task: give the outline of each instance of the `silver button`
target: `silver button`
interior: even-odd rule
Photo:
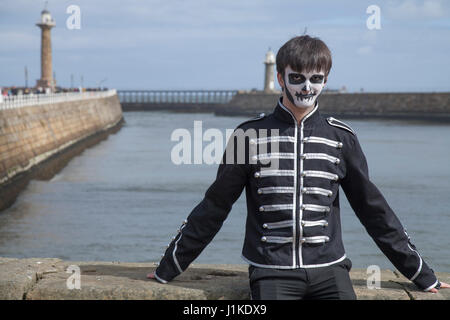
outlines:
[[[166,255],[163,254],[162,253],[160,257],[162,258]]]
[[[340,141],[337,145],[337,148],[342,148],[343,147],[343,143],[341,142]]]
[[[260,112],[259,117],[264,117],[265,115],[265,113],[261,113]]]
[[[258,194],[262,194],[262,190],[260,189],[258,189],[257,192]]]
[[[259,178],[260,176],[260,172],[255,172],[254,176],[255,178]]]
[[[174,236],[173,235],[172,240],[175,240],[176,236]]]
[[[269,226],[265,223],[261,226],[265,229],[269,228],[267,227]]]
[[[328,207],[324,210],[327,212],[330,212],[331,209]]]
[[[324,225],[324,227],[327,227],[329,224],[327,221]]]
[[[303,210],[307,207],[304,205],[305,204],[301,205],[301,209]]]
[[[261,236],[261,241],[264,242],[268,241],[267,240],[267,239],[264,235],[262,238]]]
[[[188,224],[186,223],[188,222],[186,218],[183,222],[183,224]]]
[[[259,209],[260,212],[264,211],[264,207],[262,206],[260,206]]]
[[[328,197],[331,197],[333,193],[331,191],[328,193]]]
[[[306,223],[303,221],[301,221],[301,225],[304,226],[305,226]]]
[[[249,143],[253,145],[256,144],[256,140],[254,139],[250,139]]]
[[[305,172],[301,172],[301,176],[304,177],[306,176],[306,173]]]
[[[301,154],[300,157],[302,159],[306,159],[306,155],[305,154]]]
[[[303,239],[302,237],[300,240],[300,243],[304,243],[305,241],[304,237]]]
[[[170,246],[170,244],[168,244],[167,243],[166,248],[169,248]]]
[[[335,163],[337,166],[340,162],[340,159],[336,159]]]
[[[252,155],[252,160],[255,160],[256,161],[258,157],[255,155],[253,157]]]

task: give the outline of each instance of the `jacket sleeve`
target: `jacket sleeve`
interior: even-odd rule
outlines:
[[[234,203],[240,196],[247,182],[247,169],[246,160],[241,164],[237,161],[227,161],[227,153],[230,147],[234,149],[234,158],[236,158],[236,143],[232,144],[229,142],[223,155],[221,164],[219,166],[216,178],[212,184],[207,190],[203,199],[191,212],[178,230],[178,234],[174,237],[168,247],[155,272],[155,277],[159,282],[166,283],[170,281],[188,268],[191,262],[198,257],[205,247],[209,244],[221,227],[224,221],[227,217]],[[234,135],[232,135],[229,141],[234,141]]]
[[[425,291],[432,289],[439,283],[433,271],[425,262],[420,255],[397,217],[375,185],[369,180],[368,167],[367,162],[358,140],[356,136],[352,136],[351,144],[345,153],[347,172],[345,177],[341,182],[342,187],[352,208],[363,225],[376,244],[392,263],[405,277],[414,282],[416,286]]]

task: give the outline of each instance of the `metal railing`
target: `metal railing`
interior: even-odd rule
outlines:
[[[228,103],[237,92],[237,90],[118,90],[117,92],[121,103],[132,104],[223,104]]]
[[[36,94],[16,95],[12,96],[0,97],[0,110],[12,109],[21,107],[56,103],[70,101],[89,99],[99,98],[112,96],[116,94],[116,90],[114,89],[104,91],[97,91],[75,92],[60,93],[40,94]]]

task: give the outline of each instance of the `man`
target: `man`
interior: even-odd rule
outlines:
[[[307,35],[293,38],[281,47],[277,55],[277,77],[283,93],[272,114],[248,121],[238,126],[227,147],[215,181],[206,192],[204,199],[191,212],[168,247],[156,271],[147,276],[165,284],[184,271],[214,237],[245,186],[248,210],[245,239],[242,254],[243,259],[248,262],[251,293],[252,299],[356,299],[349,275],[351,261],[346,257],[341,236],[339,200],[339,186],[343,189],[354,211],[378,246],[400,272],[423,290],[435,292],[440,288],[449,288],[448,284],[440,282],[419,254],[402,225],[377,188],[369,179],[366,160],[354,131],[346,124],[333,118],[323,118],[318,111],[318,98],[326,83],[332,64],[331,54],[327,46],[319,39]],[[237,148],[236,139],[250,131],[254,134],[245,141],[244,148]],[[244,161],[236,161],[236,156],[243,156]]]

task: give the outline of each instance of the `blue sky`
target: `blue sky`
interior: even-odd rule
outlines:
[[[309,35],[318,37],[326,42],[333,54],[333,65],[328,84],[329,88],[339,88],[345,85],[349,91],[409,91],[450,91],[450,1],[428,0],[357,1],[335,0],[310,1],[288,0],[131,0],[127,1],[111,0],[48,0],[48,8],[57,22],[52,32],[53,65],[58,85],[70,86],[70,75],[74,75],[75,85],[79,85],[81,75],[86,86],[96,86],[105,78],[104,86],[121,89],[262,89],[264,70],[263,60],[269,46],[275,52],[291,37],[302,34],[306,26]],[[24,85],[24,66],[28,68],[30,85],[40,77],[40,29],[35,26],[46,1],[26,0],[0,0],[0,85]],[[71,5],[78,5],[81,10],[81,30],[71,30],[66,27],[66,8]],[[381,30],[369,30],[365,24],[369,14],[365,11],[372,4],[381,8]]]

